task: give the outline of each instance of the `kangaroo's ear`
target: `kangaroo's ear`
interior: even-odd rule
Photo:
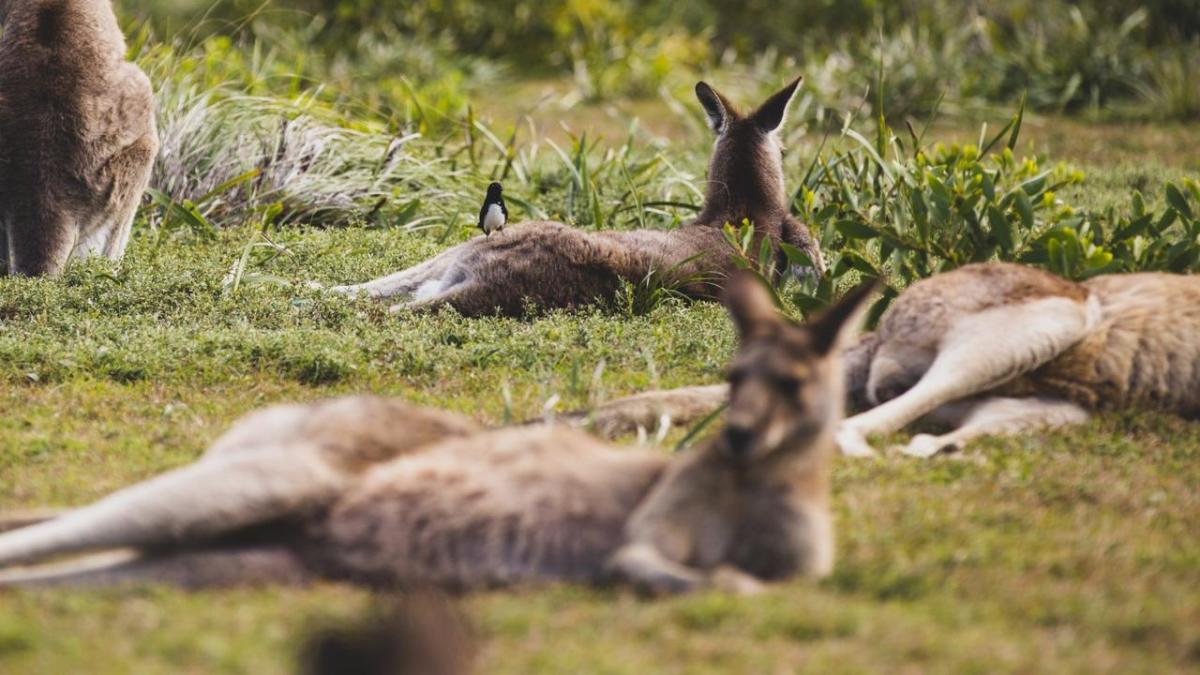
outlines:
[[[847,293],[836,303],[819,314],[806,324],[813,338],[814,346],[818,352],[824,354],[837,349],[854,337],[862,323],[865,314],[869,306],[868,300],[873,297],[882,283],[877,279],[862,284]]]
[[[739,116],[728,100],[708,84],[700,81],[694,88],[698,99],[704,109],[709,121],[710,128],[719,135],[726,129],[729,122]]]
[[[770,293],[759,278],[750,272],[740,272],[730,278],[724,289],[724,302],[739,333],[739,337],[743,340],[775,330],[781,322],[780,314]]]
[[[799,77],[773,95],[750,116],[762,129],[769,132],[774,131],[781,127],[786,117],[789,106],[803,78]]]

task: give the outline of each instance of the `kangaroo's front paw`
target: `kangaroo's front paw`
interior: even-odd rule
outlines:
[[[857,429],[847,425],[842,425],[835,434],[835,439],[843,455],[851,457],[873,457],[876,453],[867,441],[864,435]]]
[[[608,570],[614,579],[630,584],[640,593],[653,596],[682,594],[703,587],[707,580],[701,573],[664,558],[655,548],[645,544],[632,544],[621,548],[607,563]]]
[[[928,434],[918,434],[912,438],[908,444],[899,448],[902,453],[910,456],[922,458],[930,458],[945,452],[951,452],[958,448],[953,442],[948,442],[940,437]]]
[[[721,566],[714,570],[709,576],[709,587],[725,593],[745,596],[762,594],[766,589],[766,585],[756,578],[736,568],[729,566]]]

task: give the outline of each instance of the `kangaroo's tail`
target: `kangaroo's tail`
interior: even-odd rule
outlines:
[[[624,434],[636,431],[640,428],[650,431],[655,430],[664,419],[675,425],[688,425],[712,414],[728,399],[728,387],[724,384],[682,387],[675,389],[645,392],[603,403],[592,410],[572,412],[562,416],[557,420],[572,426],[584,427],[604,438],[616,438]]]
[[[0,534],[0,568],[66,554],[121,548],[158,547],[207,539],[326,504],[340,492],[342,477],[304,447],[287,447],[205,459],[117,492],[93,504],[52,519]]]
[[[856,343],[842,352],[843,365],[846,381],[846,389],[848,402],[852,409],[865,409],[871,407],[867,392],[871,366],[875,356],[881,344],[881,340],[875,332],[862,334]]]

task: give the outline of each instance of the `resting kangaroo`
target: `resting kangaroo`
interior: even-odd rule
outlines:
[[[136,208],[147,186],[158,145],[153,94],[148,78],[137,66],[125,60],[126,44],[108,0],[0,0],[0,22],[4,23],[0,51],[0,274],[49,275],[58,274],[69,260],[96,254],[119,260],[126,248]]]
[[[545,580],[597,583],[615,578],[652,592],[683,591],[708,586],[741,590],[795,574],[826,575],[833,565],[829,473],[844,396],[838,344],[870,289],[862,288],[804,327],[779,317],[767,292],[754,280],[740,275],[731,281],[726,299],[741,339],[730,373],[731,391],[725,429],[704,447],[673,457],[633,449],[619,450],[562,425],[483,430],[466,418],[383,399],[359,396],[310,405],[279,406],[248,416],[217,441],[200,460],[55,519],[0,534],[0,567],[39,562],[62,554],[134,548],[132,559],[70,562],[67,568],[8,570],[0,584],[166,582],[192,587],[244,583],[284,583],[325,577],[372,585],[434,585],[457,589]]]
[[[870,454],[866,434],[894,432],[926,414],[958,428],[942,436],[917,435],[904,451],[925,457],[955,447],[976,436],[1085,422],[1089,411],[1108,409],[1154,409],[1200,418],[1200,277],[1154,273],[1107,275],[1076,283],[1034,268],[1002,263],[969,265],[919,282],[907,289],[884,315],[876,332],[865,336],[845,354],[851,391],[875,407],[847,420],[839,433],[839,444],[847,454]]]
[[[743,117],[724,97],[703,81],[696,85],[696,93],[718,138],[711,160],[704,206],[696,220],[675,230],[583,231],[557,222],[535,221],[511,226],[488,237],[478,237],[451,248],[421,264],[371,282],[330,289],[337,292],[381,298],[407,297],[407,303],[393,307],[427,308],[448,305],[467,317],[487,314],[522,315],[530,305],[542,309],[578,307],[611,298],[623,282],[639,283],[654,271],[677,276],[683,293],[696,298],[715,299],[723,280],[734,271],[733,252],[721,233],[724,225],[749,219],[756,227],[755,252],[761,244],[761,236],[769,237],[778,255],[778,242],[785,242],[804,250],[819,269],[824,266],[819,248],[805,226],[789,214],[789,197],[784,187],[782,157],[777,134],[798,84],[799,78],[768,99],[757,111]],[[784,257],[777,256],[778,269],[783,269]]]
[[[867,334],[842,354],[849,397],[856,407],[872,408],[845,421],[838,438],[843,453],[854,455],[873,454],[865,435],[897,431],[923,416],[955,428],[945,435],[916,435],[903,451],[921,457],[956,448],[975,437],[1082,423],[1096,410],[1152,409],[1200,419],[1200,277],[1154,273],[1107,275],[1076,283],[1038,269],[1003,263],[972,264],[919,282],[904,291],[883,316],[876,332]],[[725,386],[712,385],[648,393],[615,402],[592,417],[596,428],[609,434],[626,431],[635,426],[649,427],[663,414],[682,424],[712,412],[728,393]]]

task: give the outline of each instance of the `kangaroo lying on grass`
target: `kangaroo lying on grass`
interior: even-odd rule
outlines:
[[[873,455],[865,435],[894,432],[924,416],[955,429],[940,436],[917,434],[903,452],[922,457],[957,448],[974,437],[1083,423],[1096,410],[1151,409],[1200,419],[1200,277],[1154,273],[1107,275],[1076,283],[1038,269],[1005,263],[972,264],[916,283],[902,293],[882,318],[878,327],[843,354],[850,400],[870,409],[846,420],[837,436],[842,451],[852,455]],[[727,392],[719,385],[645,394],[615,403],[620,409],[598,411],[597,427],[613,434],[634,425],[648,426],[661,414],[682,423],[699,418],[718,406]]]
[[[137,66],[125,60],[126,44],[108,0],[0,0],[0,20],[4,31],[0,43],[0,274],[49,275],[60,273],[69,260],[97,254],[116,260],[124,254],[139,200],[147,187],[158,146],[153,95],[149,80]]]
[[[162,582],[197,587],[247,583],[295,583],[321,577],[372,585],[431,585],[459,589],[545,580],[597,583],[615,578],[650,592],[679,592],[707,586],[741,590],[796,574],[828,575],[834,560],[828,477],[844,396],[838,343],[871,290],[863,287],[804,327],[779,316],[768,293],[755,280],[739,275],[730,284],[727,300],[741,339],[730,373],[731,390],[725,430],[702,448],[673,457],[631,449],[619,450],[561,425],[484,430],[468,419],[395,401],[359,396],[310,405],[279,406],[248,416],[214,444],[200,460],[55,519],[0,534],[0,567],[43,561],[62,554],[133,548],[132,558],[68,563],[66,567],[14,570],[0,576],[0,584]]]
[[[1200,277],[1154,273],[1106,275],[1076,283],[1038,269],[1006,263],[973,264],[917,283],[905,291],[885,314],[877,330],[864,338],[846,354],[851,382],[874,408],[848,419],[839,433],[839,444],[847,454],[870,454],[866,434],[893,432],[926,415],[958,428],[942,436],[917,435],[904,450],[910,454],[927,457],[981,435],[1083,423],[1092,410],[1151,409],[1200,418]]]
[[[330,289],[340,293],[384,298],[405,297],[408,302],[393,307],[418,309],[449,305],[465,316],[495,314],[521,316],[530,305],[542,309],[578,307],[612,298],[623,282],[638,284],[656,271],[680,282],[682,292],[694,298],[715,299],[723,280],[735,270],[734,253],[722,233],[723,225],[748,219],[758,228],[753,250],[757,251],[765,235],[778,253],[780,241],[804,250],[819,269],[824,267],[819,247],[804,225],[790,215],[788,194],[784,187],[781,149],[777,135],[798,85],[799,78],[768,99],[757,111],[743,117],[724,97],[706,83],[697,84],[696,93],[718,138],[711,160],[704,206],[696,220],[675,230],[583,231],[557,222],[535,221],[511,226],[488,237],[478,237],[448,249],[428,261],[374,281]],[[783,269],[785,258],[777,256],[778,269]]]

